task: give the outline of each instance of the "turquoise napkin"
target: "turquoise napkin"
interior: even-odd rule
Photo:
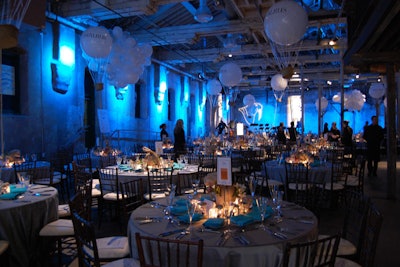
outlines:
[[[183,214],[187,213],[187,206],[185,205],[177,205],[179,206],[175,206],[171,207],[171,214],[176,216],[179,215],[183,215]]]
[[[309,165],[312,167],[316,167],[320,166],[320,161],[317,160],[313,162]]]
[[[132,170],[132,167],[129,165],[119,165],[119,169],[122,171],[127,171]]]
[[[224,224],[224,219],[220,218],[210,218],[204,223],[203,224],[204,227],[212,229],[220,229]]]
[[[23,193],[27,191],[27,188],[25,187],[18,187],[15,185],[10,185],[10,193],[19,193],[17,194]]]
[[[189,215],[187,214],[179,216],[178,217],[179,221],[185,223],[189,223]],[[199,213],[196,213],[193,215],[192,222],[198,221],[203,218],[203,215]]]
[[[180,198],[175,201],[175,205],[180,206],[187,206],[188,202],[188,200],[183,198]]]
[[[230,222],[238,226],[244,226],[253,222],[254,222],[254,218],[248,215],[239,215],[237,216],[233,216],[229,219],[232,221]]]
[[[178,170],[183,169],[184,165],[177,163],[173,163],[173,168],[174,170]]]
[[[254,221],[261,221],[260,211],[258,209],[254,209],[246,215],[252,217]],[[274,212],[272,208],[269,206],[268,206],[265,213],[265,219],[266,219],[272,216]]]
[[[8,193],[0,195],[0,199],[5,200],[13,200],[17,198],[17,196],[21,194],[21,192],[10,192],[12,193]]]

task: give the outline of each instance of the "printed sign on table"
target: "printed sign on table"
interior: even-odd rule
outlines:
[[[229,157],[218,157],[217,160],[217,184],[220,185],[224,185],[231,186],[232,184],[232,179],[231,162],[231,158]]]

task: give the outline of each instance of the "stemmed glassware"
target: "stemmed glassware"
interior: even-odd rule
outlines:
[[[251,194],[251,195],[254,200],[255,194],[255,193],[257,185],[257,181],[255,177],[253,176],[251,176],[249,182],[249,187]]]
[[[274,211],[278,214],[273,218],[278,222],[282,221],[281,211],[281,207],[284,193],[285,192],[280,190],[279,186],[275,185],[270,187],[270,192],[272,200]]]
[[[257,206],[259,210],[261,219],[260,229],[265,229],[264,223],[266,210],[267,210],[268,200],[266,197],[260,197],[256,199]]]
[[[193,196],[191,195],[188,196],[187,206],[189,221],[189,225],[187,229],[186,230],[186,234],[191,234],[192,225],[193,217],[195,213],[197,205],[197,201],[193,199]]]
[[[173,219],[171,215],[171,211],[176,192],[176,185],[174,184],[170,184],[164,194],[165,194],[167,203],[167,206],[164,211],[166,219],[170,220],[171,221]]]
[[[198,193],[198,190],[200,181],[199,179],[195,179],[193,180],[192,181],[193,193],[195,197]]]

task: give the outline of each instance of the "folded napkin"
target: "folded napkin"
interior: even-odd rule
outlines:
[[[132,170],[132,167],[129,165],[120,165],[118,166],[121,171],[128,171]]]
[[[13,193],[19,193],[17,194],[23,193],[27,191],[27,188],[24,186],[10,185],[10,192]]]
[[[2,194],[0,195],[0,199],[5,200],[13,200],[17,198],[19,194],[20,196],[21,192],[12,192],[10,193]]]
[[[255,209],[254,209],[246,215],[251,217],[255,221],[261,221],[261,217],[260,212],[258,208],[257,208]],[[264,219],[266,219],[273,215],[274,213],[273,209],[269,206],[266,208],[265,215]]]
[[[204,221],[203,226],[207,228],[214,229],[220,229],[224,224],[224,219],[220,218],[210,218],[205,222]]]
[[[321,165],[320,163],[321,162],[317,160],[311,163],[310,164],[311,167],[317,167]]]
[[[179,170],[184,168],[184,164],[174,163],[173,164],[173,169],[175,170]]]
[[[179,221],[184,223],[188,223],[190,222],[189,219],[189,215],[187,214],[179,216],[178,217]],[[193,215],[192,222],[198,221],[203,218],[203,215],[199,213],[196,213]]]
[[[231,222],[232,223],[238,226],[244,226],[253,222],[255,222],[254,221],[253,217],[246,215],[239,215],[237,216],[233,216],[230,218]]]
[[[176,200],[175,203],[176,206],[187,206],[188,202],[188,200],[183,198],[180,198]]]
[[[171,214],[176,216],[177,215],[182,215],[186,213],[187,213],[187,206],[185,205],[179,205],[171,207]]]

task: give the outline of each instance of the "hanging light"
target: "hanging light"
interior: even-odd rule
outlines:
[[[200,0],[200,5],[198,9],[196,11],[194,15],[194,19],[200,23],[206,23],[210,22],[213,18],[213,16],[209,8],[208,7],[206,1],[208,0]]]

